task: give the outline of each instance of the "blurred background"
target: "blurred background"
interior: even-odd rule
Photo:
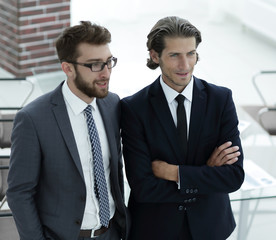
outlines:
[[[201,31],[203,40],[198,49],[200,60],[195,69],[195,75],[208,81],[231,88],[237,103],[246,104],[259,104],[260,100],[251,82],[252,76],[257,72],[263,70],[272,70],[276,68],[276,28],[276,1],[268,0],[257,1],[251,0],[175,0],[168,1],[162,0],[147,1],[143,0],[135,0],[130,3],[126,0],[112,1],[104,1],[100,4],[87,0],[71,1],[72,7],[71,21],[73,25],[78,24],[80,20],[87,19],[105,25],[110,29],[113,38],[111,48],[114,55],[118,57],[118,65],[113,72],[111,87],[122,96],[131,94],[154,80],[160,74],[159,70],[153,71],[145,66],[148,55],[146,47],[146,37],[153,25],[163,16],[176,15],[187,19]],[[266,8],[273,9],[271,16],[275,18],[269,18]],[[262,11],[258,3],[267,2]]]
[[[0,139],[0,151],[3,170],[0,169],[0,202],[2,200],[1,212],[8,212],[8,207],[4,200],[6,186],[5,180],[9,158],[9,134],[11,129],[12,119],[8,122],[2,120],[11,118],[16,111],[16,107],[20,108],[37,97],[55,88],[65,77],[57,60],[55,53],[48,50],[54,48],[53,42],[64,27],[78,24],[82,20],[88,20],[103,25],[109,29],[112,35],[112,42],[110,46],[113,55],[118,58],[118,65],[113,69],[110,85],[110,90],[117,93],[121,98],[132,94],[154,81],[161,74],[159,69],[151,70],[146,67],[146,60],[148,56],[146,45],[147,35],[155,23],[161,18],[171,15],[175,15],[187,19],[202,32],[202,42],[198,48],[200,59],[195,68],[194,75],[215,84],[228,87],[232,90],[240,122],[239,126],[245,157],[246,180],[242,188],[237,192],[230,194],[231,201],[237,224],[237,228],[229,239],[247,240],[276,240],[276,206],[275,202],[276,192],[276,76],[276,0],[153,0],[149,1],[141,0],[94,1],[88,0],[66,0],[45,4],[46,1],[29,1],[19,0],[25,8],[19,11],[19,21],[24,22],[31,21],[31,27],[26,26],[18,31],[13,31],[9,37],[5,37],[10,28],[14,27],[14,23],[7,18],[7,11],[15,11],[15,5],[9,5],[12,1],[1,1],[0,3],[0,51],[1,55],[0,72]],[[0,239],[16,240],[14,227],[10,227],[13,222],[11,216],[0,216]],[[9,64],[16,48],[15,45],[7,47],[12,40],[13,36],[19,38],[21,43],[19,56],[24,55],[17,63]],[[27,40],[47,35],[51,42],[47,47]],[[33,11],[42,10],[43,14],[49,14],[42,20],[30,20]],[[56,28],[50,28],[45,22],[52,18],[59,19]],[[32,53],[23,54],[27,48],[32,49]],[[33,62],[30,56],[39,55]],[[43,48],[48,49],[43,52],[37,53]]]

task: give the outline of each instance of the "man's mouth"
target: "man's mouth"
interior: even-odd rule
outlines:
[[[101,88],[106,88],[108,85],[108,81],[100,81],[96,82],[96,85],[100,87]]]
[[[184,77],[188,77],[186,76],[190,73],[189,72],[185,73],[180,72],[175,74],[179,75],[177,76]]]

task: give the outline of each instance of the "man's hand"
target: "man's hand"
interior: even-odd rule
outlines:
[[[238,159],[239,154],[240,156],[239,147],[237,146],[230,147],[232,146],[232,142],[226,142],[220,146],[214,149],[214,150],[207,162],[207,165],[212,167],[217,166],[221,166],[227,164],[231,165],[231,164],[235,163]]]
[[[167,180],[172,181],[178,182],[178,166],[176,165],[168,164],[167,162],[159,160],[154,160],[152,163],[152,169],[155,176],[159,178]]]
[[[240,155],[239,148],[240,147],[236,146],[230,147],[232,146],[232,142],[226,142],[220,146],[214,149],[214,150],[207,162],[207,165],[212,167],[217,166],[221,166],[226,164],[230,165],[234,163],[238,160],[238,156]],[[167,162],[163,161],[157,159],[152,162],[152,169],[155,176],[162,179],[178,182],[178,165],[176,165],[168,164]]]

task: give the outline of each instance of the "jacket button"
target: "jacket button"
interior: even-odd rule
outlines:
[[[198,189],[194,189],[194,193],[198,193]]]
[[[195,202],[196,202],[196,198],[193,198],[192,201]]]
[[[189,189],[186,189],[186,190],[187,195],[190,191]]]
[[[183,211],[184,208],[181,204],[178,208],[179,211]]]
[[[81,225],[81,221],[78,219],[74,222],[78,225]]]

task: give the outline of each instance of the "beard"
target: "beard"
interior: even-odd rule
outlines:
[[[109,79],[95,80],[92,82],[86,82],[78,72],[77,73],[76,77],[74,81],[77,88],[84,94],[90,98],[103,98],[107,96],[108,92],[108,85],[107,88],[101,89],[97,88],[96,83],[98,82],[105,81],[109,81]]]

